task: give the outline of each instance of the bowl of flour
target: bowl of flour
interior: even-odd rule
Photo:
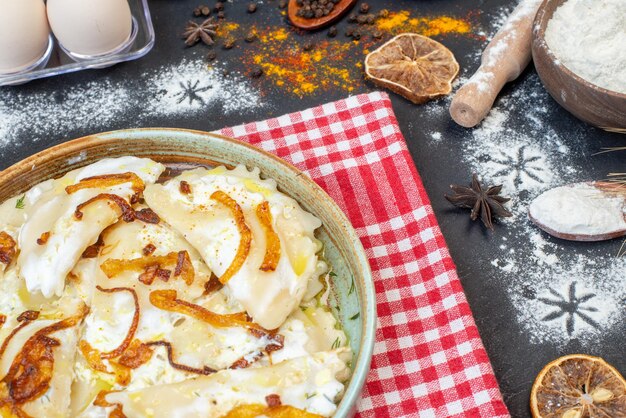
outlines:
[[[544,0],[537,13],[533,27],[533,37],[532,52],[536,69],[546,89],[559,104],[583,121],[610,131],[626,132],[626,0]]]

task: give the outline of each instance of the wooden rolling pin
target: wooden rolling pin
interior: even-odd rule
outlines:
[[[465,85],[458,90],[453,99],[450,106],[450,114],[454,121],[464,127],[473,127],[480,123],[488,114],[497,96],[505,84],[517,78],[529,63],[531,59],[531,45],[532,23],[542,0],[521,0],[517,6],[483,52],[481,59],[481,66]]]

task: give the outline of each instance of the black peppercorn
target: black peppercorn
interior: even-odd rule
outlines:
[[[369,24],[371,25],[375,23],[376,18],[374,14],[368,14],[367,16],[366,14],[367,20],[367,24]]]
[[[383,37],[383,33],[379,31],[376,31],[372,34],[373,38],[377,39],[381,39]]]
[[[303,45],[303,50],[306,51],[311,51],[314,47],[313,43],[309,42],[308,42]]]
[[[346,29],[345,34],[346,37],[352,37],[354,33],[354,29],[349,27],[349,28]]]
[[[296,4],[299,8],[296,12],[296,16],[306,19],[319,18],[330,15],[336,4],[340,0],[296,0]]]
[[[363,3],[360,5],[359,12],[363,14],[367,14],[369,12],[370,8],[369,4],[365,3]]]
[[[284,9],[286,8],[288,4],[288,0],[280,0],[278,5],[280,9]]]
[[[337,28],[335,26],[331,26],[328,31],[327,36],[331,38],[332,38],[336,37],[337,33]]]
[[[361,38],[361,33],[358,31],[354,31],[352,35],[352,38],[355,40],[360,40]]]
[[[355,14],[350,14],[348,18],[348,21],[353,23],[357,21],[357,15]]]
[[[206,56],[207,61],[210,61],[208,62],[215,60],[217,57],[217,53],[214,51],[209,51]]]
[[[247,43],[251,43],[255,41],[257,38],[256,34],[253,32],[251,32],[246,35],[245,40]]]
[[[247,12],[250,13],[255,13],[257,9],[257,4],[255,3],[250,3],[247,8]]]
[[[201,14],[204,16],[209,16],[211,13],[211,9],[207,6],[202,6],[201,9]]]
[[[359,15],[357,19],[357,23],[362,25],[367,23],[367,16],[363,15]]]
[[[213,8],[217,11],[223,11],[224,9],[224,3],[220,1],[217,1],[215,7]]]
[[[260,67],[255,67],[251,73],[251,76],[254,78],[258,78],[264,74],[263,69]]]
[[[196,18],[197,17],[201,16],[202,12],[200,5],[199,7],[198,7],[193,10],[193,14]]]
[[[389,11],[386,9],[384,9],[378,12],[378,17],[381,18],[387,18],[389,15]]]
[[[217,14],[218,19],[224,19],[225,17],[225,13],[223,11],[219,11]]]

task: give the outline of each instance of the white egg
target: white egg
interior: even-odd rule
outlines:
[[[48,18],[53,32],[60,43],[66,50],[75,54],[92,56],[97,55],[104,55],[117,49],[129,39],[132,29],[132,17],[127,0],[48,0],[47,5]]]
[[[45,6],[42,0],[0,0],[0,74],[17,72],[28,67],[33,64],[43,56],[47,48],[50,30],[48,24]]]

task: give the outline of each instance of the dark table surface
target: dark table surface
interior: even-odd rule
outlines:
[[[626,172],[626,151],[593,155],[605,147],[626,146],[624,135],[607,133],[582,123],[564,110],[543,90],[532,64],[518,80],[505,87],[489,120],[475,131],[457,126],[448,115],[449,98],[417,107],[397,95],[392,95],[394,109],[445,236],[506,401],[513,417],[529,416],[528,401],[531,384],[542,366],[558,356],[578,352],[600,355],[626,373],[624,312],[626,307],[626,260],[615,258],[621,243],[617,241],[594,244],[570,243],[553,239],[532,228],[524,214],[529,201],[544,189],[571,182],[604,178],[609,172]],[[150,6],[157,36],[155,48],[144,58],[102,70],[81,72],[37,81],[18,87],[0,88],[0,169],[48,147],[90,133],[134,127],[181,127],[208,131],[253,120],[263,119],[375,89],[363,80],[358,64],[372,36],[366,36],[343,59],[328,55],[315,65],[328,63],[349,69],[348,86],[321,89],[299,96],[267,77],[249,79],[250,66],[241,67],[263,45],[259,42],[248,44],[241,39],[248,25],[264,28],[287,27],[275,0],[263,0],[254,16],[246,13],[247,2],[226,3],[226,21],[239,23],[237,46],[229,52],[217,47],[214,75],[228,69],[232,80],[242,80],[259,98],[259,105],[227,110],[223,102],[214,99],[198,109],[187,111],[148,110],[150,100],[158,96],[171,67],[183,61],[201,63],[208,49],[202,45],[186,49],[178,36],[197,0],[150,0]],[[471,23],[470,34],[445,34],[433,36],[452,50],[461,65],[461,79],[467,79],[478,66],[481,49],[516,2],[511,0],[416,0],[370,1],[373,10],[410,10],[413,17],[452,16]],[[451,207],[443,197],[451,183],[467,184],[473,171],[490,181],[504,183],[504,193],[512,198],[514,218],[497,224],[495,233],[488,232],[478,223],[471,223],[468,213]],[[327,40],[324,31],[313,34],[290,33],[294,46],[313,40],[315,45]],[[581,320],[574,304],[581,299],[588,300],[579,305],[592,321]],[[346,43],[343,33],[348,22],[338,23],[339,36],[331,42]],[[561,301],[560,306],[545,304],[545,300]],[[550,315],[550,305],[558,312]]]

